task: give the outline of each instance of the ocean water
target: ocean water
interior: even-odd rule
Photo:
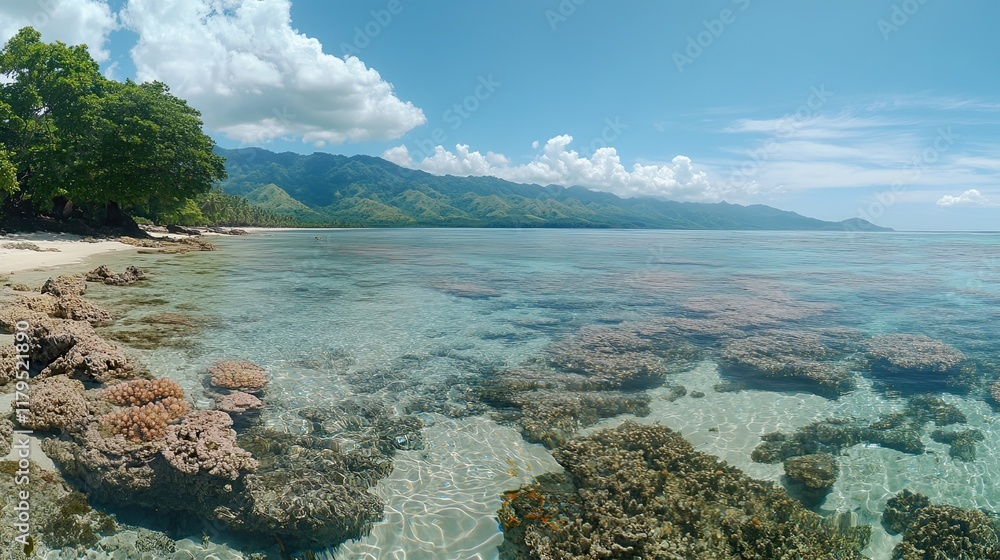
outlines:
[[[386,517],[365,537],[322,552],[330,558],[495,559],[501,536],[495,517],[502,493],[558,467],[545,447],[523,441],[516,427],[499,424],[462,392],[496,371],[540,357],[548,345],[590,328],[671,318],[689,318],[721,310],[732,315],[770,313],[766,327],[792,330],[846,328],[864,337],[895,333],[923,334],[959,348],[976,366],[983,388],[1000,375],[1000,355],[995,326],[1000,318],[1000,234],[894,234],[559,230],[291,230],[215,240],[221,251],[178,255],[119,255],[97,259],[117,267],[135,263],[150,272],[151,281],[128,288],[94,287],[87,295],[122,316],[108,332],[125,338],[155,375],[173,378],[203,405],[205,368],[218,359],[248,359],[266,367],[272,374],[264,422],[294,433],[312,429],[297,413],[301,408],[329,406],[349,397],[371,396],[403,412],[417,408],[424,423],[424,449],[397,452],[394,472],[374,489],[387,500]],[[758,478],[780,481],[783,467],[751,462],[750,454],[764,433],[794,429],[830,417],[870,420],[905,409],[904,397],[859,371],[855,390],[834,399],[763,381],[740,391],[717,392],[716,385],[727,380],[709,347],[705,359],[667,378],[670,384],[686,386],[689,396],[670,401],[667,388],[651,389],[651,414],[636,421],[662,424],[678,430],[699,450],[715,454]],[[927,494],[935,502],[1000,511],[1000,423],[982,390],[940,394],[942,399],[957,406],[984,436],[974,461],[959,461],[924,433],[926,452],[917,456],[870,445],[852,446],[840,459],[841,473],[831,493],[816,509],[822,513],[851,512],[859,522],[875,526],[868,556],[885,559],[898,538],[886,534],[878,523],[886,500],[904,487]],[[908,389],[941,391],[939,384],[915,379]],[[583,431],[588,433],[626,420],[618,416]]]

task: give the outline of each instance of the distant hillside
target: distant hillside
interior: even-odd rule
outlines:
[[[244,196],[260,207],[310,224],[335,223],[374,227],[558,227],[764,230],[818,230],[889,231],[859,219],[828,222],[762,205],[683,203],[646,197],[625,199],[612,194],[583,188],[518,184],[492,177],[435,176],[421,171],[404,168],[380,158],[368,156],[346,156],[318,153],[307,156],[293,153],[275,153],[259,148],[215,149],[227,159],[228,178],[219,185],[225,192]]]

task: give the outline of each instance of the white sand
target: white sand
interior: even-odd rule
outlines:
[[[83,242],[80,236],[65,234],[29,233],[31,234],[10,234],[0,237],[0,275],[29,270],[76,264],[95,254],[135,250],[137,247],[114,241]],[[45,251],[41,252],[32,250],[3,248],[4,243],[30,242],[43,249],[55,248],[59,251]]]

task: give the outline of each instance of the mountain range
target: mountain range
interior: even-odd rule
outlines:
[[[227,159],[228,178],[218,185],[227,194],[242,195],[255,205],[282,215],[291,216],[304,225],[341,225],[373,227],[549,227],[775,230],[888,231],[859,218],[837,222],[824,221],[763,205],[677,202],[648,197],[621,198],[613,194],[580,187],[545,186],[515,183],[493,177],[436,176],[422,171],[405,168],[378,157],[356,155],[276,153],[261,148],[215,149]]]

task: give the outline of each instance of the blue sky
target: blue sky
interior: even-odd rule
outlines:
[[[681,200],[767,204],[825,219],[863,218],[898,229],[1000,230],[1000,37],[995,31],[1000,5],[986,0],[947,3],[942,0],[735,0],[599,2],[595,0],[418,1],[412,0],[113,0],[47,0],[35,3],[0,0],[0,35],[8,36],[20,25],[33,21],[46,39],[88,43],[108,75],[118,79],[161,79],[203,112],[208,130],[222,147],[261,146],[278,151],[381,155],[395,162],[439,174],[490,174],[521,182],[577,184],[626,196],[649,195]]]

